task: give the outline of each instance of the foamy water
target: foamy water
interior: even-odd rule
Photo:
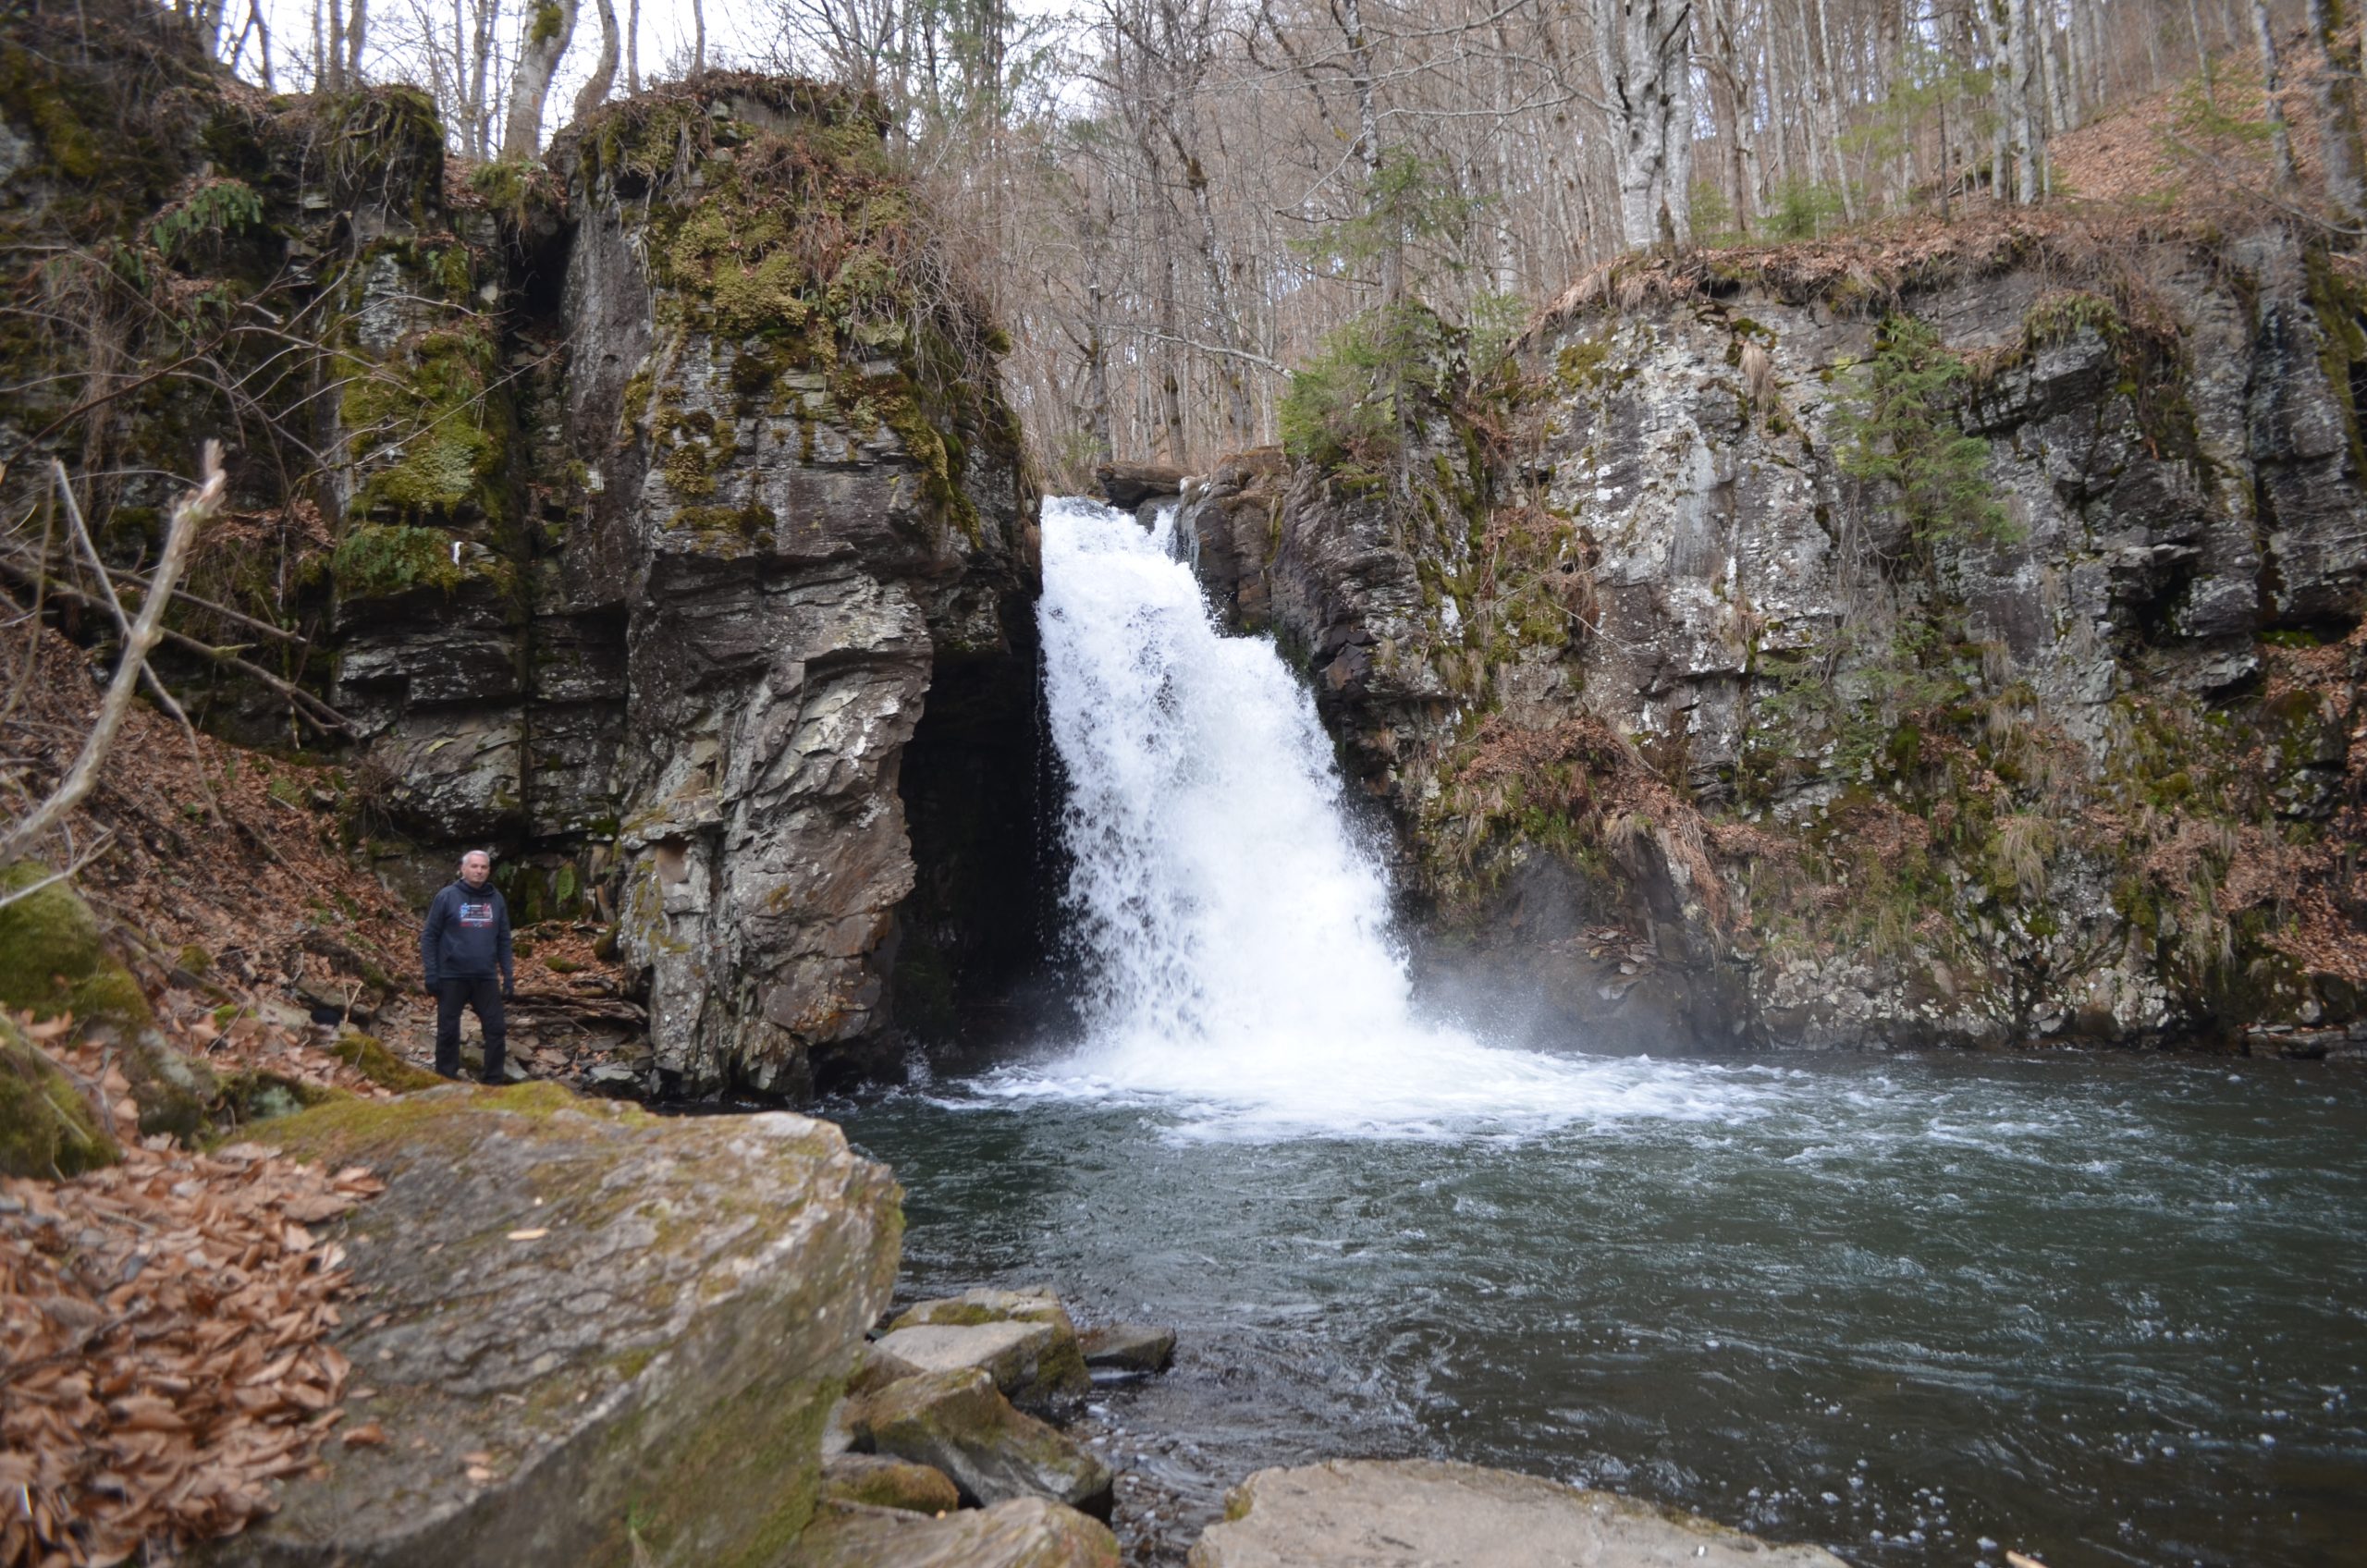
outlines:
[[[1073,957],[1084,981],[1085,1037],[1056,1061],[1000,1072],[970,1086],[989,1098],[1138,1099],[1164,1107],[1184,1134],[1237,1138],[1516,1136],[1615,1118],[1719,1120],[1751,1114],[1765,1091],[1724,1068],[1549,1055],[1499,1047],[1417,1015],[1406,963],[1389,937],[1386,875],[1355,836],[1315,706],[1269,640],[1221,634],[1190,570],[1130,515],[1073,497],[1044,505],[1044,593],[1040,606],[1050,729],[1071,785],[1062,828],[1074,865],[1066,896]]]

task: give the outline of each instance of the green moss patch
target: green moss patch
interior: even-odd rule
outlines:
[[[6,1019],[0,1016],[0,1175],[34,1178],[70,1177],[117,1161],[120,1153],[107,1131],[104,1119],[66,1074]]]
[[[445,1081],[433,1072],[417,1067],[399,1057],[374,1035],[350,1029],[340,1034],[329,1048],[331,1055],[358,1070],[370,1083],[401,1093],[440,1086]]]
[[[107,951],[94,913],[67,883],[58,882],[0,907],[0,1002],[43,1020],[69,1012],[81,1025],[105,1024],[127,1034],[151,1026],[153,1014],[135,978]],[[49,874],[36,864],[23,862],[0,873],[0,892],[16,892],[43,881]]]
[[[424,334],[399,353],[378,362],[350,352],[341,359],[340,418],[365,472],[349,509],[354,517],[386,516],[411,521],[501,520],[509,511],[501,483],[512,423],[507,401],[490,394],[497,374],[498,342],[488,325],[467,322]]]

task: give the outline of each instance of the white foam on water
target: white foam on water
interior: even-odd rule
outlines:
[[[1269,640],[1221,635],[1188,568],[1169,557],[1168,541],[1124,513],[1075,498],[1052,498],[1043,508],[1043,630],[1049,727],[1071,784],[1062,829],[1073,862],[1066,905],[1085,988],[1085,1039],[1058,1061],[993,1073],[972,1087],[994,1098],[1083,1098],[1158,1104],[1184,1133],[1223,1137],[1519,1135],[1608,1119],[1728,1120],[1749,1111],[1772,1085],[1723,1067],[1545,1054],[1501,1047],[1416,1016],[1405,962],[1389,941],[1386,876],[1353,833],[1327,739],[1312,704]]]

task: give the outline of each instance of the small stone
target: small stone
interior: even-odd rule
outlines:
[[[1172,1364],[1177,1337],[1174,1329],[1131,1324],[1115,1324],[1086,1330],[1080,1336],[1080,1347],[1088,1369],[1148,1374],[1163,1372]]]
[[[848,1452],[825,1457],[822,1468],[821,1497],[842,1501],[930,1514],[953,1512],[960,1504],[959,1490],[950,1477],[933,1467],[891,1456]]]

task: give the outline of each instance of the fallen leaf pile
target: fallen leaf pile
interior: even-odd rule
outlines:
[[[331,1174],[250,1143],[192,1156],[159,1138],[127,1147],[123,1164],[63,1182],[0,1181],[0,1568],[54,1568],[124,1562],[149,1541],[164,1546],[231,1533],[274,1507],[270,1482],[304,1471],[339,1417],[349,1363],[324,1337],[339,1320],[334,1299],[350,1285],[340,1244],[317,1239],[308,1228],[344,1214],[384,1184],[359,1166]]]

